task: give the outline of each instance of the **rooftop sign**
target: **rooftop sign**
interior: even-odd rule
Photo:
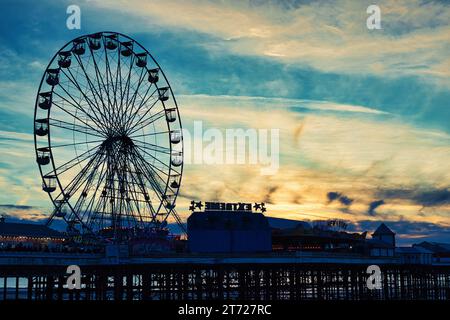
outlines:
[[[265,203],[254,203],[252,206],[252,203],[236,203],[214,202],[205,202],[203,205],[202,201],[196,201],[192,200],[189,208],[193,213],[197,209],[201,211],[204,206],[204,211],[225,211],[248,212],[252,212],[252,207],[255,211],[266,212]]]

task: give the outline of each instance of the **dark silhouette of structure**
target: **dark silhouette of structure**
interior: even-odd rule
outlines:
[[[54,247],[63,244],[67,238],[65,235],[44,225],[27,223],[14,223],[6,222],[4,216],[0,221],[0,250],[22,250],[38,248],[43,246],[48,247]]]
[[[128,264],[125,269],[123,265],[113,265],[81,266],[82,274],[82,290],[69,290],[64,287],[66,282],[66,266],[0,266],[0,279],[3,283],[3,288],[0,292],[0,300],[14,299],[45,300],[176,300],[184,299],[195,300],[228,299],[275,300],[441,300],[450,299],[450,271],[448,267],[393,265],[380,265],[382,272],[382,288],[378,290],[369,290],[366,284],[367,276],[367,265],[363,264],[297,263],[265,263],[260,260],[250,264],[247,259],[240,260],[232,259],[212,263],[180,261],[174,264],[172,257],[172,262],[163,259],[156,263]]]
[[[235,211],[224,210],[218,211],[205,210],[204,212],[193,212],[187,220],[187,224],[189,247],[190,251],[196,253],[239,253],[246,252],[250,253],[261,252],[269,252],[272,250],[271,229],[266,217],[261,212]]]

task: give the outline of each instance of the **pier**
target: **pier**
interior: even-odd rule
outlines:
[[[101,255],[70,255],[34,253],[23,255],[15,253],[0,253],[0,300],[79,300],[83,301],[112,300],[219,300],[223,299],[240,300],[430,300],[450,300],[450,266],[422,265],[410,265],[400,264],[396,258],[377,258],[370,259],[353,256],[327,256],[326,258],[310,253],[258,255],[247,256],[237,255],[171,255],[165,254],[148,257],[105,257]],[[67,265],[78,264],[82,270],[81,289],[66,289]],[[368,276],[367,267],[372,264],[380,265],[382,273],[382,288],[370,290],[366,284]]]

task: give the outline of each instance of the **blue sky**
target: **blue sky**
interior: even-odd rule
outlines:
[[[240,166],[206,169],[197,165],[187,166],[178,209],[183,217],[187,215],[187,203],[193,196],[205,200],[242,201],[267,201],[270,215],[299,219],[331,218],[338,217],[352,222],[356,229],[373,228],[371,221],[392,221],[407,243],[424,237],[449,241],[450,211],[450,6],[444,1],[378,1],[382,15],[382,30],[368,30],[366,8],[374,1],[216,1],[125,1],[6,1],[2,1],[0,56],[0,184],[3,190],[0,196],[0,210],[11,215],[36,219],[47,213],[50,207],[47,195],[41,191],[32,143],[32,121],[35,95],[45,66],[56,51],[76,36],[106,30],[122,32],[136,39],[154,55],[165,71],[178,98],[183,122],[188,129],[195,120],[202,120],[206,125],[221,129],[232,127],[281,129],[281,170],[274,176],[262,177],[255,168]],[[67,30],[65,10],[70,3],[81,7],[81,30]],[[354,199],[350,206],[328,198],[332,192]]]

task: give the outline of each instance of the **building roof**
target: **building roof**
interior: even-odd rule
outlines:
[[[21,236],[39,238],[56,238],[60,239],[65,237],[63,234],[44,225],[37,224],[21,223],[14,223],[0,222],[0,236]]]
[[[278,229],[286,229],[297,228],[308,229],[312,229],[311,225],[308,223],[303,221],[297,220],[287,219],[283,218],[267,217],[267,219],[271,228]]]
[[[443,243],[433,242],[424,241],[418,244],[417,244],[412,245],[417,248],[420,247],[420,248],[424,248],[433,252],[434,253],[450,253],[450,244],[446,243]]]
[[[375,231],[372,235],[372,236],[385,235],[395,235],[395,233],[383,223],[375,230]]]

